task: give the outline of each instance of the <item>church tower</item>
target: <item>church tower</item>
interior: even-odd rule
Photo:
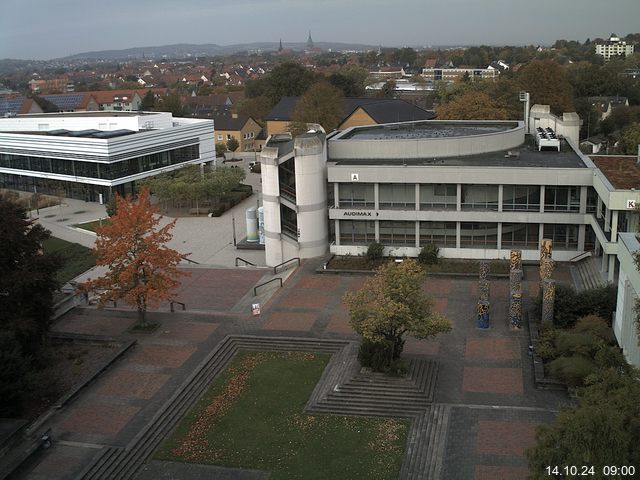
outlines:
[[[307,49],[313,49],[314,47],[314,43],[312,39],[310,30],[309,29],[309,33],[306,45]]]

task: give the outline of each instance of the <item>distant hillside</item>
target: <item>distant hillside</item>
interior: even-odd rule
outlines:
[[[238,44],[223,46],[215,44],[179,44],[150,47],[140,47],[118,50],[109,50],[80,53],[62,58],[61,60],[97,59],[108,60],[117,60],[131,58],[159,58],[166,56],[170,58],[192,56],[209,56],[230,54],[247,51],[276,51],[280,44],[276,42],[255,42],[257,43]],[[323,42],[316,42],[315,46],[324,50],[367,50],[377,48],[377,46],[358,44]],[[298,43],[283,43],[284,48],[301,51],[307,47],[304,42]]]

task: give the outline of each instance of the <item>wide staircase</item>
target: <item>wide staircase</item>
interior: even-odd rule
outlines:
[[[601,261],[602,261],[600,257],[587,257],[571,265],[572,274],[578,291],[588,290],[600,287],[606,285],[607,282],[605,276],[600,271]]]

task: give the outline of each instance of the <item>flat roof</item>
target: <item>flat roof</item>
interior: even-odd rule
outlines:
[[[615,189],[625,189],[627,190],[636,189],[640,190],[640,166],[638,165],[636,156],[590,156],[594,163],[599,168]]]
[[[539,168],[588,168],[579,155],[568,145],[564,142],[561,143],[561,151],[559,152],[555,149],[551,149],[539,151],[532,136],[527,135],[523,144],[517,147],[507,150],[470,155],[434,158],[416,158],[406,159],[402,158],[384,159],[377,158],[373,159],[351,159],[329,158],[328,162],[333,162],[337,165],[413,165],[432,166],[509,167],[528,168],[532,167]]]
[[[124,111],[119,111],[103,110],[101,111],[75,112],[55,112],[47,113],[25,114],[17,115],[16,118],[36,118],[59,117],[70,117],[68,118],[77,117],[131,117],[151,115],[157,115],[164,112]]]
[[[471,122],[467,121],[463,123],[449,122],[434,122],[430,121],[425,123],[417,122],[404,125],[398,124],[392,124],[369,127],[358,127],[342,136],[337,140],[386,140],[409,139],[422,139],[453,138],[504,132],[511,130],[518,127],[518,122]]]

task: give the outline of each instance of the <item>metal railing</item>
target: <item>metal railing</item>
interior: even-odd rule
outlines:
[[[174,304],[177,304],[181,306],[183,311],[187,310],[186,309],[186,307],[185,303],[177,301],[173,300],[175,301],[170,301],[170,311],[173,312],[175,311]]]
[[[236,257],[235,260],[235,266],[238,267],[238,262],[241,261],[246,265],[256,266],[257,265],[253,263],[240,257]]]
[[[585,258],[591,257],[592,256],[592,252],[590,251],[585,251],[575,256],[569,260],[569,262],[574,263],[579,261]]]
[[[299,267],[301,263],[301,259],[298,257],[294,257],[273,267],[273,273],[276,274],[278,273],[277,270],[280,267],[282,267],[296,260]]]
[[[258,288],[265,286],[275,281],[279,281],[279,287],[282,288],[283,284],[282,278],[278,277],[277,277],[261,284],[255,286],[254,289],[254,296],[257,296],[257,292]]]
[[[201,264],[198,262],[190,259],[186,256],[182,256],[182,259],[190,263],[195,264]]]

